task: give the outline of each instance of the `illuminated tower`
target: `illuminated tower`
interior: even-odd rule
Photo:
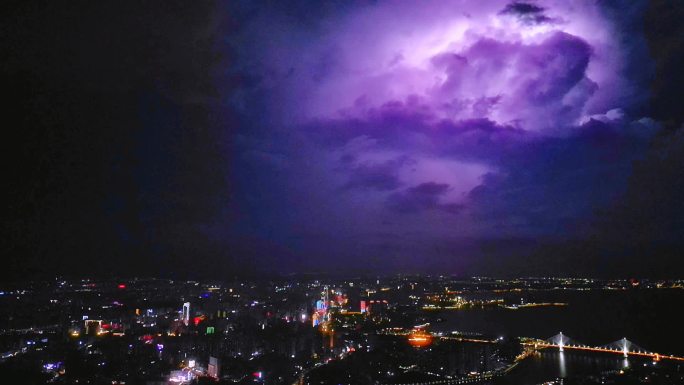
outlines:
[[[323,319],[324,321],[328,321],[330,319],[330,315],[329,308],[330,310],[329,293],[329,287],[325,285],[325,291],[323,299],[324,305],[324,310]]]
[[[186,301],[183,305],[182,310],[182,321],[185,326],[189,326],[190,314],[190,303]]]

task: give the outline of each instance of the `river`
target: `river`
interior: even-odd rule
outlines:
[[[507,303],[532,302],[565,302],[568,306],[537,307],[521,308],[513,310],[496,307],[443,311],[437,315],[445,321],[431,325],[433,331],[458,331],[483,333],[491,336],[512,337],[526,336],[545,339],[561,332],[577,341],[594,346],[603,345],[625,337],[647,351],[684,356],[683,320],[679,315],[684,307],[684,290],[637,290],[595,290],[583,291],[557,290],[499,294],[479,292],[478,296],[506,298]],[[540,355],[531,357],[520,363],[507,377],[506,383],[525,384],[536,384],[555,379],[595,374],[608,371],[615,371],[631,365],[653,365],[650,359],[631,357],[627,359],[615,354],[581,352],[567,350],[562,353],[552,349],[545,349]]]

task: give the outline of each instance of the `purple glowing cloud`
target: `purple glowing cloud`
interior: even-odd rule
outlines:
[[[640,100],[638,85],[627,75],[628,48],[598,3],[501,1],[477,1],[382,3],[352,8],[338,15],[323,18],[312,29],[269,18],[270,28],[265,28],[264,19],[256,18],[249,35],[263,44],[243,60],[260,81],[240,101],[238,108],[247,111],[250,100],[258,100],[269,118],[267,124],[282,138],[277,145],[256,140],[254,145],[271,154],[268,158],[287,159],[288,166],[277,169],[292,208],[284,222],[298,233],[344,234],[352,239],[366,239],[380,228],[391,234],[410,234],[417,241],[504,236],[535,236],[553,232],[588,215],[598,203],[605,204],[624,183],[630,162],[653,130],[653,124],[624,114]],[[578,180],[553,176],[553,172],[576,175]],[[272,167],[268,163],[256,160],[249,167]],[[582,183],[600,183],[599,189],[585,189]],[[563,198],[581,202],[564,205]]]
[[[530,3],[494,1],[485,3],[439,2],[404,3],[401,7],[386,3],[360,8],[325,24],[317,40],[301,42],[292,36],[269,36],[266,59],[257,60],[260,72],[268,74],[269,87],[286,107],[287,121],[332,116],[341,112],[382,105],[393,100],[405,100],[412,95],[420,96],[425,104],[441,117],[452,118],[488,117],[500,124],[522,120],[535,127],[548,127],[549,119],[531,119],[542,98],[550,97],[556,111],[565,107],[575,113],[564,112],[571,122],[581,114],[602,112],[619,104],[620,89],[630,85],[620,74],[624,57],[611,25],[596,4],[566,5],[554,3],[544,7]],[[538,16],[543,13],[545,18],[559,20],[554,23],[526,23],[519,18],[533,14]],[[488,113],[483,111],[480,100],[497,100]],[[524,98],[533,93],[534,101]]]

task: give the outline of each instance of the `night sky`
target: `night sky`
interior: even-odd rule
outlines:
[[[684,276],[684,23],[684,3],[677,1],[491,1],[366,1],[94,2],[88,1],[6,2],[0,16],[0,42],[3,101],[2,280],[47,277],[57,274],[219,278],[294,273],[358,274],[417,273],[505,275]]]

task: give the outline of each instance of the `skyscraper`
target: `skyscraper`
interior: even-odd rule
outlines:
[[[188,326],[189,325],[190,315],[190,304],[189,302],[185,302],[183,305],[182,312],[182,322],[183,322],[185,326]]]
[[[208,369],[207,372],[210,377],[217,379],[219,378],[219,370],[220,372],[219,360],[215,357],[211,356],[209,359]]]

